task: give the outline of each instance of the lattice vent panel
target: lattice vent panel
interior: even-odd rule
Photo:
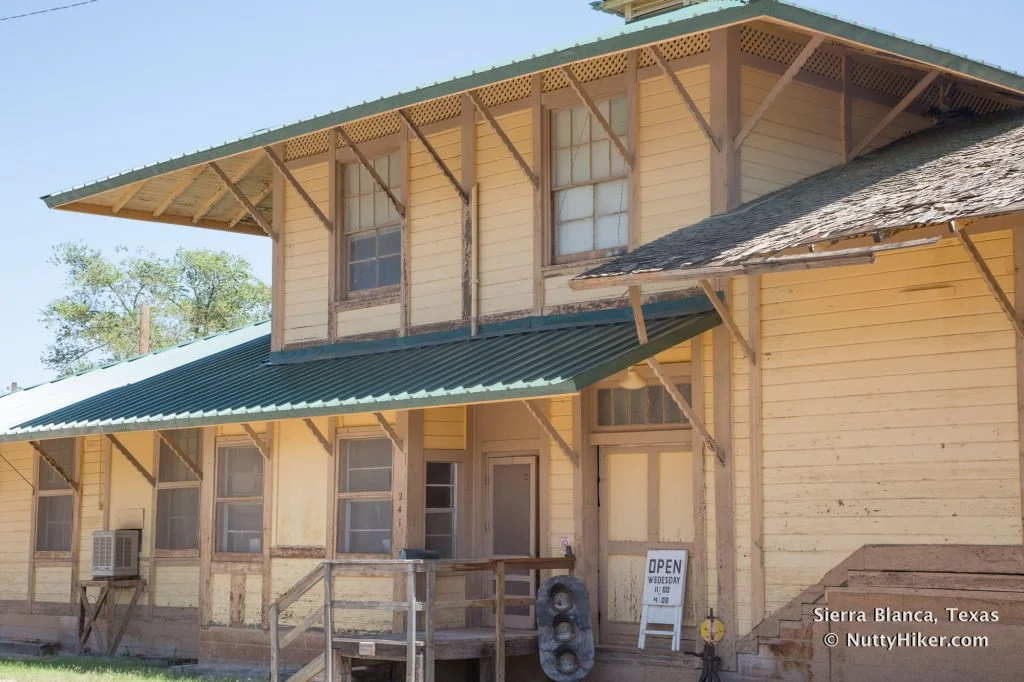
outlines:
[[[344,125],[345,132],[352,138],[354,142],[359,143],[398,133],[401,129],[401,119],[396,111],[391,111]],[[337,145],[343,148],[344,144],[340,139]]]
[[[478,94],[486,107],[490,107],[530,97],[532,88],[532,76],[525,76],[505,81],[479,89]]]
[[[285,142],[285,160],[291,160],[305,157],[328,151],[329,144],[327,131],[318,131],[307,135],[289,140]]]
[[[950,98],[950,106],[955,109],[962,108],[968,108],[978,115],[1009,110],[1015,107],[1007,102],[986,98],[977,94],[960,91],[955,91]]]
[[[805,43],[789,39],[748,26],[741,27],[740,48],[742,52],[755,55],[787,66],[793,62],[804,48]],[[842,61],[840,56],[827,50],[817,49],[801,70],[835,80],[840,80],[842,76]]]
[[[685,57],[710,51],[710,34],[705,32],[691,35],[658,44],[658,47],[667,60],[671,61]],[[642,48],[639,52],[638,61],[638,67],[642,68],[655,65],[655,61],[648,50]]]
[[[625,53],[620,53],[569,65],[575,76],[582,82],[590,82],[625,72],[627,65],[627,57]],[[543,72],[543,91],[548,92],[568,87],[569,83],[560,69],[554,69]]]
[[[456,94],[432,100],[412,106],[407,109],[414,123],[420,126],[445,120],[459,116],[461,111],[461,96]]]

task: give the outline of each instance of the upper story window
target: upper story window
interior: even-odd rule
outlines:
[[[344,219],[345,233],[344,242],[345,256],[344,260],[346,289],[350,294],[397,286],[400,280],[401,266],[401,217],[386,194],[377,184],[371,175],[359,162],[344,165]],[[372,162],[376,171],[396,195],[400,195],[402,178],[400,156],[396,152],[376,157]]]
[[[36,527],[35,550],[39,552],[69,552],[71,548],[74,510],[74,490],[64,479],[42,456],[37,458],[38,474],[38,484],[36,494]],[[73,480],[76,476],[76,438],[64,438],[42,441],[38,446]]]
[[[551,179],[553,226],[552,232],[553,262],[559,263],[590,259],[621,253],[628,244],[629,202],[628,166],[600,124],[595,121],[585,105],[553,111],[551,119]],[[627,100],[624,96],[597,102],[597,108],[615,133],[627,144],[628,118]]]

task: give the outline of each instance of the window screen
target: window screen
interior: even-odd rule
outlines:
[[[255,446],[232,445],[219,447],[217,459],[216,550],[221,552],[260,553],[262,548],[263,474],[264,458]]]
[[[161,550],[198,550],[199,479],[165,441],[161,438],[158,468],[155,548]],[[202,429],[169,430],[166,435],[174,444],[177,450],[196,466],[201,462],[202,442]]]
[[[355,292],[399,284],[401,265],[401,218],[392,202],[360,162],[345,165],[345,239],[348,291]],[[375,170],[396,196],[400,194],[401,172],[399,154],[393,153],[378,157],[372,161]]]
[[[67,552],[71,550],[71,542],[74,508],[74,490],[43,457],[38,456],[38,486],[36,492],[36,526],[35,551]],[[49,457],[70,477],[75,481],[76,471],[76,440],[71,438],[42,441],[38,446]]]
[[[634,390],[619,388],[605,388],[597,390],[597,418],[598,426],[605,427],[643,425],[669,425],[686,423],[686,419],[681,413],[676,403],[661,385],[654,385]],[[692,399],[690,384],[677,384],[676,386],[689,403]]]
[[[588,108],[583,105],[553,112],[551,120],[552,192],[554,259],[559,262],[583,255],[605,255],[620,252],[628,243],[628,181],[625,161],[600,124],[594,120]],[[619,138],[626,142],[628,126],[627,100],[621,97],[597,102],[597,108]]]
[[[392,443],[386,439],[345,440],[341,449],[342,455],[338,473],[337,530],[336,546],[339,553],[391,553],[392,527]]]
[[[428,462],[426,465],[425,518],[425,548],[439,552],[442,559],[455,558],[456,546],[457,464],[442,462]]]

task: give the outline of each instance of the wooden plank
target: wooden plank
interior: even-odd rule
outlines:
[[[322,580],[324,576],[322,566],[317,566],[308,573],[290,588],[279,596],[270,606],[277,608],[279,613],[285,610],[293,603]]]
[[[476,220],[477,203],[476,180],[476,119],[470,92],[462,95],[461,108],[460,145],[461,164],[461,185],[469,189],[470,201],[464,205],[462,215],[461,246],[461,316],[464,324],[469,322],[472,335],[476,335],[473,310],[478,296],[478,281],[473,272],[477,252],[479,248]]]
[[[182,463],[202,482],[203,476],[202,469],[187,456],[174,442],[172,437],[168,431],[157,431],[157,434],[161,440]]]
[[[7,463],[10,468],[35,491],[36,489],[30,480],[26,477],[0,452],[0,459]]]
[[[545,233],[546,211],[550,201],[550,193],[546,190],[549,185],[546,179],[550,177],[550,155],[545,147],[546,137],[544,122],[545,118],[545,111],[542,105],[543,93],[543,74],[535,73],[531,78],[531,90],[530,103],[533,156],[541,177],[546,183],[541,190],[534,190],[532,224],[533,232],[532,295],[533,315],[542,316],[545,303],[545,290],[544,267],[551,255],[550,242]]]
[[[966,591],[1005,592],[1024,593],[1024,574],[981,574],[952,572],[861,570],[848,571],[847,584],[852,587],[874,587],[916,589],[934,589]]]
[[[850,160],[855,159],[862,154],[873,141],[888,127],[890,123],[913,103],[939,75],[939,70],[932,70],[925,75],[864,137],[860,142],[853,146],[849,155]]]
[[[749,448],[750,452],[749,477],[751,508],[751,599],[752,625],[759,623],[766,615],[764,556],[764,512],[762,418],[762,376],[760,363],[751,363],[749,367]],[[748,330],[751,347],[756,356],[761,344],[761,276],[754,275],[747,278]]]
[[[495,571],[495,682],[505,682],[506,655],[505,638],[505,626],[504,622],[506,601],[505,593],[506,566],[504,561],[500,560],[496,562]]]
[[[417,682],[416,665],[417,658],[416,653],[417,640],[416,629],[416,612],[415,608],[416,576],[412,566],[408,566],[406,573],[406,592],[408,603],[406,614],[406,682]]]
[[[682,100],[706,137],[716,150],[720,150],[720,145],[706,119],[670,64],[657,45],[649,45],[648,50],[676,92]]]
[[[227,189],[245,208],[251,216],[264,231],[267,235],[276,240],[277,236],[272,227],[252,203],[237,186],[224,172],[216,163],[211,161],[208,165],[220,179]]]
[[[738,628],[736,616],[735,565],[736,560],[735,541],[734,472],[734,456],[720,458],[720,465],[715,467],[715,513],[718,605],[716,615],[724,621],[727,635],[721,644],[720,653],[726,669],[735,669],[735,648]],[[731,336],[726,328],[720,326],[712,330],[713,393],[713,417],[716,441],[721,447],[723,452],[732,452]]]
[[[141,580],[136,585],[130,602],[116,634],[110,643],[107,653],[108,656],[114,656],[135,612],[139,599],[141,596],[144,588],[144,584]]]
[[[1024,339],[1019,334],[1015,340],[1015,355],[1018,422],[1018,467],[1020,482],[1021,521],[1024,528]],[[1014,301],[1018,307],[1024,302],[1024,232],[1018,227],[1012,231],[1013,268],[1014,278]],[[1018,315],[1018,324],[1022,323]]]
[[[271,453],[263,439],[249,423],[242,423],[241,426],[246,433],[250,440],[268,462],[272,459]]]
[[[339,266],[341,246],[344,240],[344,229],[330,230],[328,237],[327,270],[328,289],[326,302],[327,316],[327,340],[332,343],[337,340],[337,304],[341,292],[346,292],[345,279],[347,275],[347,258],[345,264],[346,268],[344,274]],[[343,221],[339,222],[343,207],[343,169],[337,157],[340,144],[337,129],[333,128],[327,132],[328,143],[327,178],[327,214],[336,225],[344,225]]]
[[[648,343],[649,339],[643,314],[642,309],[641,290],[639,286],[630,286],[628,289],[632,312],[638,338],[640,344],[644,345]]]
[[[322,567],[323,573],[323,600],[322,613],[324,636],[324,680],[334,682],[333,666],[334,660],[332,655],[333,647],[333,580],[332,567],[330,563],[325,562]]]
[[[246,596],[246,574],[239,572],[230,574],[230,594],[229,623],[233,626],[237,626],[244,623]]]
[[[693,566],[691,587],[693,596],[693,610],[695,617],[701,617],[708,612],[707,567],[707,514],[705,456],[704,443],[698,440],[692,443],[693,460],[694,534]],[[696,414],[705,416],[704,365],[703,335],[690,339],[691,357],[691,385],[692,405]]]
[[[42,449],[39,441],[29,441],[30,444],[48,465],[51,466],[61,479],[65,481],[76,493],[79,489],[78,485],[68,473],[49,455]]]
[[[89,604],[87,594],[84,586],[80,586],[80,608],[88,609],[85,617],[80,619],[83,624],[82,632],[80,632],[77,650],[77,653],[82,653],[91,633],[94,628],[96,620],[109,594],[109,585],[103,585],[95,603],[91,605]]]
[[[700,279],[699,285],[732,335],[740,346],[751,365],[757,365],[757,357],[747,340],[733,318],[724,301],[720,298],[708,279]]]
[[[283,311],[285,294],[285,246],[287,239],[284,215],[284,178],[278,170],[274,167],[272,182],[272,224],[276,233],[281,235],[279,239],[272,241],[272,310]],[[284,314],[272,315],[271,342],[271,350],[281,350],[284,342]],[[283,143],[278,145],[278,152],[283,155]]]
[[[279,682],[280,676],[279,667],[281,644],[281,640],[279,630],[279,612],[277,604],[273,603],[270,607],[270,654],[271,658],[270,663],[271,682]]]
[[[577,78],[568,65],[564,65],[560,68],[572,88],[622,156],[631,169],[634,170],[636,163],[634,155],[629,151],[619,136],[615,133],[610,124],[599,111],[594,101],[586,91],[585,87]]]
[[[204,164],[184,171],[181,179],[153,212],[152,216],[156,218],[162,215],[173,203],[182,194],[200,177],[207,168]]]
[[[252,199],[251,203],[256,206],[272,193],[273,187],[273,182],[268,182],[263,187]],[[238,211],[228,222],[228,227],[234,227],[249,214],[248,209],[244,208]]]
[[[432,159],[435,164],[458,194],[465,205],[469,205],[469,193],[458,181],[450,169],[414,122],[408,113],[402,109],[398,109],[397,112],[408,128],[424,147]]]
[[[736,207],[740,198],[740,169],[739,156],[732,143],[740,129],[741,75],[740,26],[731,26],[710,32],[709,76],[710,90],[710,121],[715,137],[723,142],[720,150],[711,150],[710,214],[719,214]]]
[[[480,112],[531,183],[535,189],[540,189],[540,180],[537,174],[518,150],[499,123],[482,101],[477,93],[470,90],[467,94],[476,109]]]
[[[329,457],[333,457],[333,449],[329,441],[310,418],[304,418],[303,422],[319,443]]]
[[[850,160],[850,153],[853,142],[853,104],[854,98],[851,92],[852,85],[853,61],[852,54],[848,51],[844,51],[842,58],[841,106],[840,133],[842,154],[844,164]]]
[[[113,434],[104,434],[107,439],[129,462],[145,479],[152,487],[156,487],[156,479],[131,453]]]
[[[192,217],[192,222],[196,223],[203,218],[224,195],[228,190],[228,186],[226,185],[219,189],[205,201],[200,206]],[[230,184],[236,184],[242,181],[255,167],[262,159],[262,154],[257,153],[251,157],[248,162],[231,177]],[[206,165],[212,169],[211,163],[216,165],[214,161]]]
[[[213,483],[204,481],[200,486],[199,530],[200,569],[199,574],[199,627],[208,625],[212,619],[212,597],[211,582],[212,558],[214,547],[213,528],[215,501]],[[216,427],[204,427],[202,434],[202,469],[215,471],[216,461]]]
[[[318,656],[308,663],[293,675],[288,678],[287,682],[308,682],[325,670],[325,655],[321,652]]]
[[[392,442],[397,449],[404,453],[407,451],[404,443],[401,438],[392,426],[380,412],[373,412],[374,416],[380,426],[387,436]]]
[[[320,221],[324,228],[330,232],[334,230],[334,224],[323,212],[298,181],[272,147],[268,145],[262,148],[274,166],[282,175],[289,184],[293,187],[310,209]]]
[[[363,167],[371,176],[378,186],[388,197],[401,217],[406,219],[406,208],[403,202],[395,195],[386,182],[379,174],[373,165],[343,128],[339,126],[335,130],[341,139],[353,152],[359,162]]]
[[[145,185],[146,181],[141,181],[129,186],[124,192],[123,192],[112,206],[111,209],[114,214],[118,214],[121,210],[142,188]]]
[[[804,65],[826,38],[823,34],[814,34],[763,100],[758,108],[733,141],[733,149],[738,151],[775,100],[793,80]]]
[[[1018,315],[1009,299],[969,235],[957,225],[956,221],[952,221],[951,226],[968,256],[1011,324],[1016,333],[1018,341],[1024,338],[1024,323]],[[1015,273],[1018,266],[1015,262]]]
[[[580,462],[579,455],[568,444],[562,437],[547,418],[531,400],[523,400],[522,402],[533,417],[545,432],[557,445],[562,452],[573,464],[575,468],[579,468]]]

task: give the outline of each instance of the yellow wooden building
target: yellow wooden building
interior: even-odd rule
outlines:
[[[625,16],[625,28],[600,39],[339,111],[44,197],[54,209],[268,236],[273,255],[273,320],[0,397],[0,637],[113,649],[130,591],[104,591],[113,608],[92,610],[104,587],[92,580],[94,531],[141,528],[140,590],[120,651],[224,662],[271,662],[275,670],[347,679],[352,665],[413,660],[406,678],[540,680],[530,600],[540,580],[562,570],[582,577],[591,595],[598,664],[589,679],[697,680],[692,658],[659,641],[637,650],[644,557],[648,549],[689,549],[683,650],[698,648],[694,626],[711,607],[726,625],[720,652],[730,679],[860,680],[926,673],[930,679],[959,679],[978,669],[999,680],[1020,672],[1024,613],[1022,395],[1024,244],[1018,228],[1024,200],[1024,77],[976,61],[773,0],[605,0],[594,7]],[[972,648],[847,646],[846,635],[910,632],[906,623],[831,621],[826,613],[876,609],[935,610],[941,621],[911,628],[931,636],[987,636],[983,662]],[[949,621],[946,608],[999,612],[998,624]],[[441,563],[401,561],[402,549],[439,551]],[[411,612],[424,631],[406,639]],[[829,649],[827,632],[845,639]]]

